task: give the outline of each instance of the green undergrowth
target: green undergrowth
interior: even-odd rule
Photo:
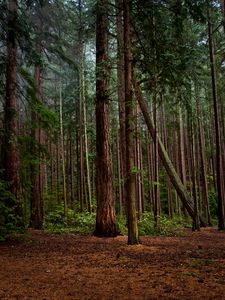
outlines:
[[[56,233],[62,233],[81,234],[88,235],[93,233],[95,228],[95,222],[96,214],[94,213],[90,213],[86,211],[81,213],[82,212],[76,212],[71,209],[68,209],[68,213],[67,220],[65,220],[64,215],[64,211],[63,206],[58,205],[56,208],[53,212],[48,213],[46,217],[45,216],[44,228],[45,230]]]
[[[157,225],[155,224],[153,214],[151,213],[144,213],[138,223],[139,227],[139,232],[140,236],[148,235],[155,236],[183,236],[185,235],[184,228],[191,227],[191,223],[187,220],[179,216],[175,216],[171,219],[166,216],[158,216],[158,220]]]
[[[45,220],[44,225],[44,229],[48,231],[61,234],[65,233],[88,235],[92,235],[95,229],[95,225],[96,213],[82,212],[76,212],[68,208],[68,216],[66,221],[64,218],[64,213],[63,206],[59,205],[54,211],[47,214]],[[139,232],[140,236],[148,235],[155,236],[159,235],[166,236],[184,236],[184,227],[189,226],[188,222],[181,218],[176,216],[172,220],[165,216],[158,216],[158,224],[159,225],[155,226],[153,215],[152,213],[144,213],[138,222]],[[118,216],[117,220],[121,234],[127,235],[127,229],[126,218]]]

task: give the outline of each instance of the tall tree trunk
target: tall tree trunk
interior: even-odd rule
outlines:
[[[85,87],[84,68],[84,46],[82,46],[80,61],[80,83],[81,95],[81,99],[80,99],[82,106],[83,110],[83,114],[84,134],[84,139],[85,159],[85,167],[86,171],[87,187],[87,208],[90,213],[92,210],[92,196],[91,189],[90,176],[89,157],[88,144],[87,125],[87,117],[86,106]]]
[[[109,75],[108,52],[108,0],[98,0],[97,5],[96,43],[96,175],[97,209],[95,236],[113,237],[118,235],[118,226],[116,220],[115,201],[114,197],[113,178],[112,158],[110,144],[109,119]]]
[[[121,175],[122,174],[121,169],[121,159],[120,146],[119,135],[117,132],[117,162],[118,178],[118,185],[119,201],[119,207],[120,217],[124,216],[123,215],[123,209],[122,192]]]
[[[194,204],[194,210],[195,218],[193,221],[193,225],[192,229],[193,231],[198,230],[199,232],[200,228],[199,218],[198,209],[198,204],[197,185],[197,181],[196,172],[197,168],[196,161],[196,156],[195,137],[195,132],[193,124],[193,116],[190,112],[189,118],[188,116],[190,131],[191,157],[191,171],[192,185],[192,189]]]
[[[36,90],[35,101],[32,113],[32,122],[33,126],[32,130],[33,146],[32,153],[35,159],[34,158],[35,163],[33,163],[31,175],[32,186],[31,189],[31,224],[34,229],[41,229],[43,225],[43,201],[42,178],[42,168],[40,147],[42,142],[41,138],[41,134],[40,121],[37,112],[37,107],[42,101],[42,67],[40,63],[37,63],[35,67],[35,74]],[[42,22],[39,15],[37,13],[37,29],[40,33],[42,29]],[[42,50],[41,41],[37,41],[36,48],[38,54],[41,58]]]
[[[79,144],[80,148],[79,155],[79,195],[80,207],[80,211],[83,212],[85,199],[84,194],[84,164],[83,139],[83,113],[82,94],[82,90],[80,85],[80,93],[79,102],[80,100],[79,107]]]
[[[222,146],[221,139],[220,125],[219,118],[219,105],[217,91],[216,67],[215,62],[215,51],[213,37],[213,30],[211,20],[211,9],[209,6],[208,11],[208,31],[209,43],[210,63],[211,71],[212,89],[213,97],[214,119],[215,123],[216,145],[216,175],[217,185],[218,207],[218,230],[225,230],[224,217],[224,196],[222,192],[223,176],[222,156],[221,153]]]
[[[191,200],[188,194],[177,173],[167,153],[163,144],[162,143],[160,138],[158,136],[158,147],[159,155],[170,179],[180,198],[192,219],[195,220],[195,214],[192,201]],[[136,80],[134,74],[133,78],[133,82],[135,93],[137,98],[149,131],[153,139],[155,136],[155,130],[153,122],[148,111],[148,108],[146,102],[145,102],[139,85]],[[200,219],[202,226],[206,226],[205,225],[202,219]]]
[[[205,145],[204,130],[202,122],[202,109],[200,101],[199,88],[197,81],[195,84],[195,94],[196,100],[197,118],[198,124],[199,138],[199,142],[200,162],[201,175],[202,185],[203,207],[204,213],[206,220],[207,225],[212,226],[211,221],[209,205],[208,198],[208,193],[207,172],[206,173],[207,166],[207,162],[205,156]]]
[[[134,160],[134,121],[135,123],[134,115],[134,111],[135,103],[132,98],[132,86],[131,51],[130,28],[130,0],[124,0],[124,43],[125,47],[124,52],[125,74],[125,98],[126,134],[126,160],[127,182],[127,203],[128,225],[128,244],[138,244],[139,242],[137,221],[136,210],[136,198],[135,183]]]
[[[144,195],[143,191],[142,164],[142,152],[141,137],[140,118],[140,109],[138,104],[136,100],[136,130],[135,134],[136,138],[136,164],[137,168],[136,181],[136,194],[138,205],[138,214],[140,219],[144,211],[144,201],[143,197]]]
[[[63,122],[63,116],[62,97],[62,92],[61,83],[60,81],[59,87],[59,91],[60,117],[60,131],[61,147],[61,151],[62,167],[63,185],[63,194],[64,212],[64,220],[67,221],[68,208],[67,207],[67,196],[66,181],[65,162],[65,152],[64,141]]]
[[[154,216],[155,226],[159,225],[158,224],[158,220],[160,213],[160,199],[159,180],[159,168],[158,149],[158,137],[157,139],[158,134],[157,117],[157,113],[156,98],[155,96],[153,107],[154,105],[154,126],[155,130],[154,143]]]
[[[6,86],[6,92],[4,117],[5,131],[5,145],[4,170],[5,168],[4,177],[5,180],[10,183],[9,191],[11,192],[15,200],[15,204],[13,200],[11,200],[6,204],[10,207],[15,207],[15,215],[22,218],[21,193],[20,188],[19,165],[20,163],[18,147],[18,139],[17,141],[18,133],[17,108],[16,84],[17,85],[16,79],[17,73],[17,42],[16,38],[17,22],[17,0],[10,0],[8,6],[8,21],[7,44],[7,53]],[[19,226],[20,221],[18,221]]]
[[[70,127],[69,134],[69,142],[70,164],[70,171],[69,169],[70,177],[70,208],[74,210],[74,150],[72,136],[71,132],[71,128]]]
[[[118,89],[117,91],[118,95],[119,111],[120,135],[120,147],[121,157],[122,181],[121,179],[122,185],[122,189],[123,195],[122,199],[124,207],[126,204],[126,188],[125,184],[126,176],[126,141],[125,118],[125,101],[124,78],[124,43],[123,20],[123,0],[116,0],[116,14],[117,36],[117,85]]]

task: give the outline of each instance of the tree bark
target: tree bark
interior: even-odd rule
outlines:
[[[131,52],[130,29],[130,0],[124,0],[124,41],[125,49],[124,53],[125,71],[125,109],[126,123],[125,121],[126,129],[126,160],[127,182],[127,203],[128,225],[128,244],[138,244],[139,242],[137,222],[136,209],[136,198],[135,183],[134,160],[134,121],[135,123],[134,114],[134,110],[135,104],[132,98],[132,85]]]
[[[109,76],[108,53],[108,0],[98,0],[97,5],[96,43],[96,182],[97,204],[97,210],[95,235],[101,237],[115,237],[118,233],[118,226],[116,221],[115,202],[114,196],[113,177],[112,158],[110,144],[109,119]]]
[[[116,15],[117,37],[117,84],[118,88],[117,91],[118,95],[119,111],[120,136],[120,148],[121,162],[122,176],[121,180],[122,184],[122,197],[123,205],[126,206],[126,188],[125,184],[126,176],[126,140],[125,117],[125,92],[124,87],[125,89],[124,82],[124,42],[123,19],[123,0],[115,0],[116,8]]]
[[[21,196],[20,185],[19,167],[20,163],[18,147],[18,132],[17,109],[17,78],[16,80],[17,72],[17,41],[16,37],[17,25],[17,9],[18,9],[16,0],[10,0],[8,6],[8,21],[7,44],[7,58],[6,81],[6,93],[4,113],[5,136],[4,153],[4,179],[10,183],[9,191],[11,192],[14,199],[9,200],[7,204],[10,207],[14,207],[15,216],[21,218],[22,216]],[[22,221],[18,220],[18,224]]]
[[[37,107],[42,101],[42,67],[40,62],[38,62],[35,67],[35,74],[36,92],[32,114],[32,122],[33,126],[32,131],[33,146],[31,151],[33,155],[34,161],[35,161],[32,166],[31,179],[32,184],[31,191],[31,224],[34,229],[42,229],[43,223],[44,212],[43,211],[43,201],[42,178],[42,168],[40,147],[42,142],[42,135],[41,133],[40,122],[37,111]],[[37,39],[36,46],[36,50],[41,59],[42,52],[42,48],[41,41]],[[42,29],[42,22],[37,11],[37,31],[40,33]]]
[[[63,116],[62,97],[62,92],[61,83],[60,81],[59,87],[59,91],[60,117],[60,132],[61,150],[62,168],[63,186],[63,195],[64,213],[64,220],[67,221],[68,210],[67,203],[67,196],[66,181],[65,162],[65,152],[64,141],[63,122]]]

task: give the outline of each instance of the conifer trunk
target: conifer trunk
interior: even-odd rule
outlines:
[[[43,201],[42,168],[40,147],[42,142],[42,134],[40,126],[40,121],[37,112],[37,107],[42,101],[42,67],[39,61],[35,66],[35,76],[34,74],[36,85],[36,91],[33,110],[32,113],[32,122],[33,126],[32,130],[33,146],[32,152],[34,159],[35,163],[33,163],[31,175],[31,180],[32,184],[31,191],[31,224],[34,229],[41,229],[43,225]],[[39,56],[43,55],[42,54],[42,50],[41,41],[38,40],[36,44],[36,49]],[[37,27],[39,34],[42,29],[42,23],[40,17],[37,12]]]
[[[17,82],[16,75],[17,77],[17,41],[16,37],[17,23],[18,14],[17,16],[17,9],[18,9],[16,0],[10,0],[8,6],[8,21],[7,44],[7,51],[6,88],[6,92],[4,116],[5,133],[4,156],[4,179],[10,183],[9,190],[15,198],[15,203],[10,199],[7,204],[10,207],[15,207],[15,216],[22,217],[21,197],[20,184],[19,168],[20,162],[18,148],[18,132],[17,109],[17,94],[16,96],[17,88],[16,89]]]
[[[68,211],[67,204],[67,195],[66,180],[65,161],[65,153],[64,140],[63,121],[63,116],[62,97],[62,92],[61,83],[60,81],[59,88],[59,95],[60,113],[60,132],[61,150],[62,168],[63,186],[63,195],[64,213],[64,219],[66,222],[67,218]]]
[[[134,161],[134,121],[135,123],[134,114],[134,108],[135,106],[132,95],[132,85],[131,52],[130,29],[130,0],[124,0],[124,43],[125,47],[124,52],[125,74],[125,97],[126,135],[126,160],[127,182],[127,195],[128,233],[128,244],[138,244],[139,242],[137,222],[136,209],[136,197],[135,184]]]
[[[113,175],[112,160],[110,144],[109,119],[109,76],[108,53],[108,0],[98,0],[97,7],[96,41],[96,182],[97,204],[97,210],[95,235],[101,237],[115,237],[118,233],[118,229],[116,219],[115,205],[113,181]]]
[[[125,185],[126,173],[126,142],[125,119],[125,92],[124,87],[125,89],[124,82],[124,43],[123,20],[123,0],[115,0],[116,8],[116,15],[117,37],[117,84],[118,88],[117,88],[119,108],[119,113],[120,135],[120,149],[121,163],[122,175],[121,173],[122,181],[121,179],[122,187],[122,200],[124,207],[126,204],[126,189]]]

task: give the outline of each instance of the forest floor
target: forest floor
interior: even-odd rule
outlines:
[[[189,230],[185,231],[185,237],[141,237],[142,244],[135,246],[127,246],[127,236],[120,236],[116,238],[98,238],[91,236],[65,235],[59,235],[38,231],[31,231],[28,235],[0,244],[0,299],[60,299],[109,299],[218,299],[225,299],[225,234],[211,228],[194,233]]]

